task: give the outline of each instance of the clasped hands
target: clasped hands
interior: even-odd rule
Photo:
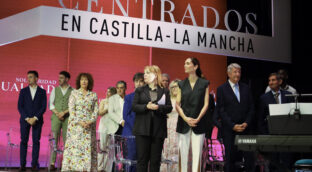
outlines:
[[[185,117],[185,119],[184,119],[187,124],[191,127],[196,127],[198,122],[200,121],[197,117],[196,119],[189,117]]]
[[[146,105],[147,109],[154,110],[156,110],[160,107],[158,105],[151,102],[150,102]]]
[[[235,124],[233,128],[234,131],[239,132],[243,132],[247,127],[249,125],[245,122],[241,124]]]
[[[84,121],[81,121],[77,123],[82,126],[82,127],[86,129],[89,128],[90,128],[90,127],[92,123],[91,121],[87,121],[87,122]]]
[[[27,123],[28,123],[32,126],[36,124],[37,119],[34,117],[30,118],[28,118],[26,119]]]
[[[64,119],[64,117],[66,113],[62,112],[56,112],[55,114],[59,119],[59,120],[63,121]]]

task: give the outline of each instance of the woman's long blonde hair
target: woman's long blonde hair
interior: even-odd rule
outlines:
[[[161,71],[159,67],[155,65],[150,65],[152,66],[145,66],[144,71],[146,71],[146,70],[153,73],[157,76],[157,85],[162,88],[163,88],[162,83],[162,76]]]

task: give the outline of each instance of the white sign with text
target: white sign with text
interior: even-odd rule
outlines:
[[[125,44],[169,49],[212,54],[250,58],[291,63],[290,24],[289,19],[284,20],[286,16],[281,17],[289,12],[286,4],[285,6],[279,6],[273,12],[274,19],[273,37],[216,29],[152,20],[107,14],[61,8],[42,6],[11,16],[0,20],[0,46],[14,42],[41,35],[89,40]],[[280,0],[275,0],[275,5],[282,4]]]

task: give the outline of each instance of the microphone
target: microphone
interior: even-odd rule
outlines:
[[[298,102],[298,97],[301,97],[301,94],[297,93],[299,94],[285,94],[286,97],[294,97],[295,98],[295,102],[296,108],[295,106],[294,113],[293,114],[296,120],[300,120],[301,116],[300,109],[299,110],[297,106]]]
[[[298,94],[285,94],[286,97],[293,97],[295,98],[295,102],[296,106],[294,112],[294,116],[296,120],[300,120],[301,116],[300,109],[299,110],[297,106],[298,102],[298,97],[311,97],[312,95],[312,94],[302,94],[296,93]]]

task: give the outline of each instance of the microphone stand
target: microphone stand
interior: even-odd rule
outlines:
[[[287,94],[284,96],[290,97],[294,97],[295,101],[295,105],[294,116],[296,120],[300,120],[301,116],[300,109],[298,107],[298,97],[308,97],[312,96],[312,94]]]

